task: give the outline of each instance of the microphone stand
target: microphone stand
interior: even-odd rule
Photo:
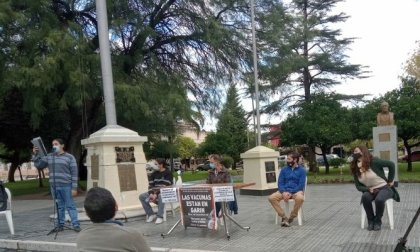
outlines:
[[[54,227],[47,235],[47,236],[53,233],[55,233],[54,239],[55,241],[59,232],[65,230],[63,229],[70,230],[74,230],[74,229],[65,225],[65,223],[61,228],[59,223],[60,219],[60,212],[58,208],[57,192],[56,187],[56,178],[55,173],[56,169],[55,164],[56,153],[54,151],[52,154],[52,163],[53,181],[53,185],[51,186],[52,190],[53,200],[54,198],[54,213],[53,218],[56,218],[56,221],[54,221]]]
[[[413,251],[405,246],[405,245],[407,241],[407,238],[416,221],[420,214],[420,205],[419,208],[416,213],[409,226],[406,232],[402,238],[400,238],[398,243],[394,251],[395,252],[396,252]]]

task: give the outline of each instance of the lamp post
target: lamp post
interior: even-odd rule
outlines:
[[[117,125],[114,91],[111,60],[109,44],[109,34],[107,16],[107,11],[106,0],[96,0],[97,17],[98,25],[98,32],[100,52],[101,67],[103,86],[105,108],[106,120],[106,125]]]
[[[257,55],[256,42],[255,21],[255,7],[254,0],[250,0],[251,10],[251,19],[252,33],[253,55],[254,76],[255,98],[256,107],[255,105],[256,112],[257,132],[257,146],[261,145],[261,136],[260,121],[259,100],[259,89],[258,78],[258,74],[257,61],[258,63]]]

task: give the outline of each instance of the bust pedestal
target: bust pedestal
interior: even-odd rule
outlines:
[[[148,190],[148,178],[145,167],[146,161],[142,145],[148,138],[140,136],[134,131],[116,125],[114,126],[107,126],[96,132],[91,134],[89,138],[82,140],[82,144],[87,148],[87,155],[86,159],[88,174],[87,189],[98,186],[108,189],[113,195],[118,204],[119,210],[124,210],[132,208],[142,208],[139,199],[139,195]]]
[[[395,182],[395,186],[398,186],[398,165],[397,132],[397,127],[394,125],[390,125],[388,126],[381,126],[373,128],[373,143],[374,149],[373,156],[379,157],[379,158],[391,161],[395,164],[396,171],[394,180]]]
[[[259,196],[268,195],[276,191],[277,191],[277,181],[279,173],[278,166],[278,152],[263,146],[258,146],[252,149],[251,149],[246,152],[241,154],[241,158],[243,159],[244,176],[243,183],[257,183],[253,186],[247,187],[240,190],[241,195],[257,195]]]

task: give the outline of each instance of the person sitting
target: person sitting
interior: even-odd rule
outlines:
[[[372,157],[367,147],[362,145],[355,148],[353,152],[353,158],[350,165],[351,172],[354,177],[355,185],[357,190],[363,193],[362,195],[361,202],[365,210],[368,221],[368,231],[374,230],[378,232],[381,228],[382,221],[381,221],[384,211],[386,201],[392,198],[398,202],[400,201],[399,195],[394,186],[395,166],[393,162]],[[389,172],[388,179],[385,175],[384,167],[388,168]],[[373,210],[372,201],[375,201],[376,211],[376,216]]]
[[[96,187],[91,189],[87,192],[84,204],[84,208],[87,215],[93,223],[93,224],[82,230],[77,237],[77,247],[78,251],[87,252],[106,251],[121,252],[125,251],[136,252],[140,251],[145,252],[151,252],[150,248],[139,231],[128,227],[124,227],[123,224],[113,219],[118,209],[116,202],[110,191],[104,188]]]
[[[173,183],[173,176],[171,172],[167,167],[166,161],[163,159],[156,159],[156,169],[151,175],[149,182],[149,191],[144,193],[140,194],[139,199],[147,216],[146,221],[148,223],[152,222],[156,218],[155,224],[161,224],[163,221],[163,216],[165,209],[164,204],[162,201],[159,188],[172,185]],[[157,219],[150,204],[150,201],[158,205]]]
[[[281,225],[284,227],[289,227],[290,225],[297,216],[299,210],[303,203],[304,199],[304,191],[306,176],[306,172],[304,167],[300,165],[300,154],[296,153],[289,153],[286,160],[287,166],[283,167],[281,170],[278,181],[278,191],[277,191],[270,195],[268,199],[277,213],[282,219]],[[292,211],[289,218],[286,215],[286,214],[280,205],[280,201],[283,200],[286,202],[290,199],[294,199],[295,203]]]
[[[209,170],[208,177],[206,183],[209,184],[230,183],[231,179],[229,171],[221,164],[221,158],[218,154],[213,154],[209,156],[210,165],[209,163],[211,169]],[[215,202],[216,210],[216,216],[220,218],[221,214],[222,202]]]

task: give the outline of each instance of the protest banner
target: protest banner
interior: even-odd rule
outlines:
[[[213,199],[213,193],[211,187],[190,187],[186,188],[179,188],[179,192],[181,209],[181,216],[182,224],[186,227],[193,227],[215,229],[217,228],[217,225],[215,209],[215,203]]]

